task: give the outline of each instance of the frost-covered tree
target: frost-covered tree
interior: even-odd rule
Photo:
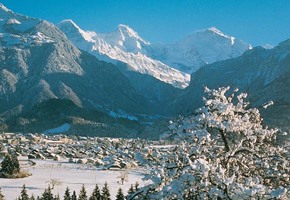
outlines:
[[[2,191],[0,187],[0,200],[5,200],[4,195],[3,196]]]
[[[151,172],[147,177],[154,183],[132,194],[130,199],[141,199],[140,194],[144,198],[145,194],[151,199],[262,199],[289,198],[289,176],[290,172],[289,159],[289,152],[284,148],[275,144],[277,130],[262,126],[262,120],[258,109],[254,108],[249,108],[249,103],[244,101],[248,94],[242,93],[238,95],[238,89],[228,95],[230,87],[215,90],[205,89],[207,96],[204,100],[204,106],[199,109],[192,115],[181,119],[177,122],[171,122],[169,127],[170,131],[166,136],[178,142],[174,151],[165,155],[160,155],[156,160],[160,163]]]
[[[59,180],[53,178],[51,179],[50,179],[49,183],[51,186],[51,190],[52,190],[56,187],[54,186],[58,186],[62,184],[63,183]]]
[[[110,193],[109,188],[107,182],[105,182],[104,187],[102,189],[102,198],[100,199],[105,200],[110,200],[111,198],[110,197]]]
[[[91,196],[90,196],[89,200],[101,200],[101,195],[100,190],[97,184],[96,185],[93,191]]]
[[[125,180],[127,183],[128,179],[128,172],[126,171],[121,171],[121,172],[120,176],[116,177],[120,179],[121,186],[122,185],[124,185]]]

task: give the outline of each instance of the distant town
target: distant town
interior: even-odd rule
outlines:
[[[61,135],[52,135],[25,133],[2,133],[0,136],[1,145],[0,149],[1,149],[0,153],[2,157],[8,154],[16,154],[22,158],[27,157],[27,160],[36,159],[44,160],[47,159],[51,159],[57,161],[67,158],[69,162],[83,164],[90,164],[103,169],[109,169],[113,168],[120,169],[129,169],[148,164],[149,161],[154,161],[162,151],[166,151],[173,146],[159,146],[161,145],[165,145],[165,141],[153,141],[141,139],[102,138],[98,137],[70,136],[59,134]]]

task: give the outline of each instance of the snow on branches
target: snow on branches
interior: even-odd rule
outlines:
[[[238,90],[233,91],[230,95],[230,87],[214,89],[204,88],[207,96],[204,100],[204,106],[196,110],[194,114],[190,116],[182,118],[176,122],[170,122],[167,138],[173,139],[177,144],[175,150],[165,155],[158,155],[159,162],[147,177],[154,183],[143,189],[143,198],[156,199],[268,199],[274,198],[285,199],[289,198],[289,184],[290,178],[289,153],[286,148],[275,145],[277,129],[271,129],[262,126],[262,120],[258,109],[254,108],[248,108],[249,103],[245,101],[247,94],[243,93],[238,94]]]

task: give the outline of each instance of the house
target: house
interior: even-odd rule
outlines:
[[[0,150],[0,156],[2,157],[6,157],[4,156],[8,155],[8,151],[6,147],[5,146],[1,152]]]

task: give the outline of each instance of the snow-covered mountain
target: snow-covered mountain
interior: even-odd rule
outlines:
[[[240,57],[228,60],[217,62],[200,69],[192,75],[190,86],[184,90],[180,96],[168,107],[176,108],[175,113],[185,113],[199,107],[202,105],[202,101],[204,86],[212,88],[231,86],[232,89],[239,88],[240,92],[245,92],[249,94],[249,98],[247,100],[251,102],[251,106],[259,108],[265,119],[265,122],[274,126],[290,128],[288,121],[290,117],[290,86],[290,38],[271,49],[266,49],[262,47],[256,47],[246,52]],[[266,103],[272,101],[275,103],[265,110],[263,106]]]
[[[100,120],[104,123],[110,122],[125,129],[124,123],[118,124],[118,119],[114,119],[105,114],[112,112],[119,113],[119,111],[128,115],[134,113],[151,114],[152,109],[158,106],[149,106],[150,102],[141,94],[135,90],[126,76],[120,72],[115,65],[101,61],[88,53],[79,49],[53,24],[43,20],[32,18],[15,13],[0,4],[0,123],[0,128],[6,123],[12,127],[21,127],[24,123],[26,127],[30,127],[35,131],[43,131],[52,127],[57,127],[66,122],[73,124],[77,123],[83,126],[84,122],[94,128],[97,123],[96,119]],[[59,105],[57,108],[53,107]],[[32,128],[38,127],[39,129]]]
[[[128,108],[132,106],[127,103],[130,101],[135,103],[139,96],[131,85],[127,78],[113,65],[97,60],[94,56],[82,51],[73,45],[61,31],[53,24],[43,20],[32,18],[15,13],[0,4],[0,40],[1,44],[0,49],[0,101],[9,108],[20,103],[31,106],[35,103],[52,98],[66,98],[71,100],[77,105],[82,106],[91,104],[91,106],[108,104],[113,101],[117,104],[123,98],[123,105]],[[118,109],[122,108],[117,106]]]
[[[36,45],[46,43],[50,43],[54,41],[51,38],[36,30],[31,31],[31,29],[41,22],[41,20],[33,18],[28,17],[23,15],[16,14],[7,8],[2,4],[0,2],[0,42],[2,46],[10,46],[25,45],[23,46]]]
[[[252,48],[251,45],[244,42],[231,36],[226,35],[214,27],[208,29],[195,32],[184,39],[174,44],[167,45],[157,44],[153,44],[143,39],[132,29],[125,25],[119,25],[117,29],[110,33],[98,33],[89,31],[85,31],[80,28],[71,20],[65,20],[58,24],[58,26],[76,46],[91,53],[99,58],[110,62],[119,61],[126,63],[131,66],[131,70],[150,75],[164,82],[171,84],[176,87],[185,88],[188,84],[189,78],[188,74],[191,74],[201,67],[206,64],[237,57],[247,50]]]
[[[139,36],[137,32],[136,32],[128,26],[126,25],[120,24],[115,31],[105,34],[99,34],[103,39],[111,45],[120,48],[122,51],[134,53],[141,53],[146,54],[146,51],[144,51],[144,47],[145,47],[151,44],[150,43],[144,40]]]
[[[234,37],[226,35],[219,30],[214,27],[203,30],[197,31],[178,42],[174,44],[168,45],[154,45],[148,50],[148,54],[152,57],[161,61],[166,64],[179,70],[190,74],[198,70],[201,66],[219,61],[237,57],[246,51],[252,48],[252,46]]]
[[[37,127],[49,129],[65,123],[76,124],[82,124],[74,130],[81,132],[84,124],[90,124],[88,131],[95,130],[117,134],[121,128],[127,134],[127,127],[116,119],[109,116],[104,112],[110,113],[115,116],[129,116],[133,119],[137,119],[136,115],[154,121],[156,115],[173,116],[200,106],[203,93],[203,86],[214,88],[225,86],[239,87],[241,91],[250,93],[251,102],[256,107],[271,100],[275,103],[270,109],[264,112],[266,120],[270,124],[284,125],[288,123],[290,110],[290,86],[290,41],[288,40],[271,49],[266,46],[253,48],[242,41],[226,35],[214,28],[198,31],[183,40],[171,45],[156,45],[144,40],[133,30],[127,26],[121,24],[114,32],[101,34],[83,30],[70,20],[66,20],[60,23],[58,27],[46,21],[17,14],[0,4],[0,133],[5,122],[13,127]],[[96,129],[96,115],[103,125],[109,121],[116,129]],[[137,121],[131,122],[130,126],[134,131],[135,137],[139,130],[145,130]],[[193,72],[191,79],[186,72]],[[148,135],[150,130],[146,128]],[[109,63],[100,60],[110,61]]]
[[[121,62],[128,64],[128,69],[125,70],[135,71],[139,73],[149,75],[155,78],[178,88],[184,88],[188,86],[190,79],[190,75],[172,68],[165,64],[146,55],[145,47],[151,44],[144,40],[133,30],[127,26],[123,25],[119,25],[115,31],[106,34],[104,33],[100,34],[93,32],[83,30],[71,20],[64,20],[57,25],[76,46],[94,55],[98,58],[105,61],[114,63]]]

